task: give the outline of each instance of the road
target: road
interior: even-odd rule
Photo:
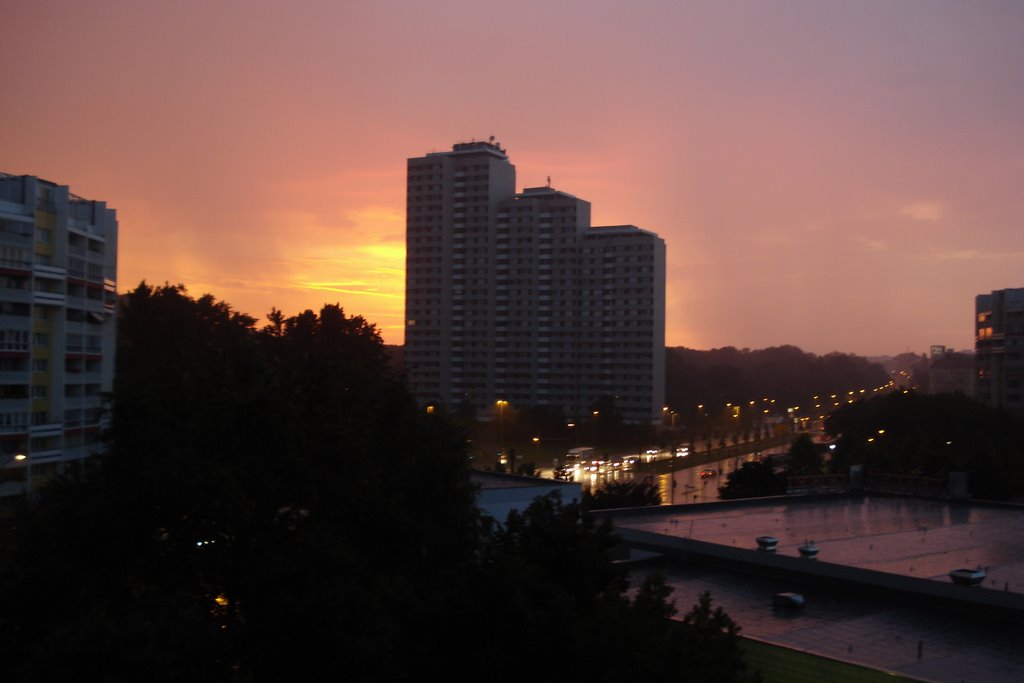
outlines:
[[[785,452],[786,447],[778,446],[764,451],[751,451],[716,460],[709,461],[707,453],[699,453],[694,457],[679,458],[668,452],[663,452],[650,456],[640,456],[638,462],[630,467],[628,463],[629,456],[621,460],[627,464],[620,466],[605,464],[592,469],[578,468],[573,471],[572,479],[586,488],[596,488],[608,481],[625,481],[651,476],[658,484],[663,503],[667,505],[704,502],[718,500],[718,487],[724,482],[724,478],[747,462],[771,455],[778,455]],[[555,475],[551,469],[540,473],[545,477],[551,478]]]

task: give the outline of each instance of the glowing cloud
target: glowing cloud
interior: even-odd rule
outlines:
[[[917,201],[906,205],[901,208],[899,213],[912,219],[922,221],[930,221],[932,222],[940,220],[944,217],[945,211],[943,205],[937,202],[931,201]]]
[[[887,251],[889,247],[888,247],[887,243],[881,240],[865,238],[860,238],[859,241],[864,249],[865,250],[871,252],[880,252]]]

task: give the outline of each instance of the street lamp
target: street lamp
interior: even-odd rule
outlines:
[[[2,467],[5,467],[13,461],[22,462],[27,462],[26,481],[25,490],[26,496],[30,496],[31,492],[31,484],[32,480],[31,473],[31,462],[28,455],[19,452],[10,457],[7,461],[3,463]]]
[[[508,405],[508,400],[496,400],[496,405],[498,409],[499,437],[499,448],[503,448],[503,416],[505,407]]]
[[[27,469],[26,476],[26,483],[25,490],[27,498],[31,499],[32,489],[32,465],[27,455],[21,453],[16,454],[14,459],[17,461],[22,461],[26,462]]]

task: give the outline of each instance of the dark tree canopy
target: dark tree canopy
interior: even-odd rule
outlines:
[[[940,476],[954,470],[970,472],[971,492],[975,497],[1001,499],[1024,495],[1024,423],[1021,419],[959,394],[926,395],[910,391],[906,393],[894,393],[850,404],[831,414],[824,424],[828,433],[838,438],[832,460],[833,469],[841,472],[850,465],[861,464],[869,471],[922,476]]]
[[[287,318],[273,313],[268,327],[257,331],[253,319],[208,296],[192,299],[182,287],[142,285],[125,296],[121,309],[111,444],[97,471],[83,482],[57,485],[19,525],[17,561],[3,577],[20,588],[4,591],[3,615],[22,614],[21,646],[36,654],[16,663],[21,677],[60,678],[63,668],[125,672],[125,680],[141,677],[136,667],[152,666],[143,679],[165,672],[168,679],[220,680],[279,679],[293,672],[296,660],[310,662],[325,675],[345,671],[357,679],[375,676],[393,643],[412,638],[410,620],[394,620],[417,595],[430,595],[447,579],[447,568],[474,552],[476,516],[461,439],[443,423],[420,412],[391,368],[374,326],[333,306]],[[74,566],[75,581],[63,575]]]
[[[469,637],[465,655],[472,671],[487,671],[485,678],[498,681],[547,680],[573,680],[618,683],[627,680],[663,682],[684,680],[691,683],[747,680],[746,667],[738,640],[739,628],[705,594],[680,623],[670,620],[678,611],[670,598],[671,590],[658,573],[649,574],[635,590],[630,590],[624,571],[610,561],[616,538],[607,520],[598,525],[575,504],[562,505],[556,493],[538,499],[523,512],[512,512],[504,525],[494,526],[486,533],[480,560],[478,609],[502,615],[485,633]],[[462,620],[477,624],[476,616]]]
[[[727,347],[705,351],[676,347],[666,348],[666,402],[671,406],[682,407],[705,403],[745,402],[769,396],[778,400],[781,405],[800,405],[814,395],[833,393],[837,391],[882,386],[890,380],[883,367],[862,357],[834,352],[820,357],[789,345],[756,350]]]
[[[657,505],[661,504],[661,496],[657,486],[649,476],[642,479],[623,481],[608,481],[593,491],[588,490],[584,492],[584,504],[586,508],[592,510]]]
[[[418,411],[372,325],[331,305],[290,317],[273,310],[265,328],[208,295],[194,299],[181,287],[141,285],[122,299],[110,450],[83,479],[60,480],[41,492],[39,501],[17,518],[8,553],[0,557],[0,626],[6,645],[5,680],[208,681],[346,680],[402,681],[496,670],[495,680],[520,680],[534,660],[569,674],[590,661],[597,681],[639,665],[650,670],[649,680],[674,680],[687,639],[675,634],[664,586],[651,579],[628,598],[626,580],[609,558],[613,534],[557,500],[542,500],[500,525],[488,524],[475,507],[463,437],[441,418]],[[603,667],[591,647],[600,637],[629,642]],[[653,643],[679,645],[661,654]]]
[[[744,462],[739,469],[730,473],[725,484],[719,488],[719,496],[723,499],[732,499],[781,495],[786,493],[786,479],[785,475],[776,471],[776,465],[773,458],[769,457],[762,461]]]
[[[811,437],[807,433],[802,433],[795,438],[789,449],[786,464],[787,473],[797,475],[811,475],[820,474],[824,461],[823,455],[819,447],[815,445]]]

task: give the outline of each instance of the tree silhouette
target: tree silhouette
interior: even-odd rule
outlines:
[[[789,473],[800,475],[820,474],[823,463],[822,455],[808,434],[802,433],[792,443],[789,450],[786,466]]]
[[[584,492],[583,505],[590,510],[657,505],[661,504],[661,497],[658,489],[652,478],[648,477],[640,480],[622,481],[611,481],[607,482],[592,492],[588,490]]]
[[[719,488],[719,498],[724,499],[731,499],[768,496],[786,494],[786,481],[785,476],[775,471],[775,464],[773,458],[769,457],[762,461],[744,462],[739,469],[730,473],[725,484]]]
[[[451,676],[453,670],[497,672],[492,680],[522,679],[532,659],[509,657],[512,648],[551,653],[545,660],[568,677],[583,670],[599,681],[649,669],[652,680],[668,680],[685,665],[686,639],[673,631],[663,585],[651,578],[629,599],[625,577],[609,556],[615,537],[572,506],[544,500],[498,524],[481,517],[475,505],[463,437],[441,417],[418,410],[371,325],[333,305],[287,317],[273,311],[265,328],[208,295],[193,299],[182,286],[151,287],[143,283],[122,299],[110,446],[83,479],[64,479],[41,491],[39,503],[15,519],[9,552],[0,561],[0,625],[8,651],[19,653],[5,664],[5,680],[277,681],[294,679],[372,681]],[[591,645],[599,635],[630,644],[607,661],[593,656]],[[551,649],[551,633],[565,634],[572,649]],[[654,643],[678,645],[661,652]]]
[[[978,498],[1005,499],[1024,494],[1024,420],[960,394],[925,395],[910,391],[906,393],[895,393],[848,405],[830,415],[825,424],[826,431],[837,439],[832,458],[832,467],[840,470],[854,464],[860,464],[870,471],[909,475],[940,476],[954,470],[970,472],[971,493]]]

